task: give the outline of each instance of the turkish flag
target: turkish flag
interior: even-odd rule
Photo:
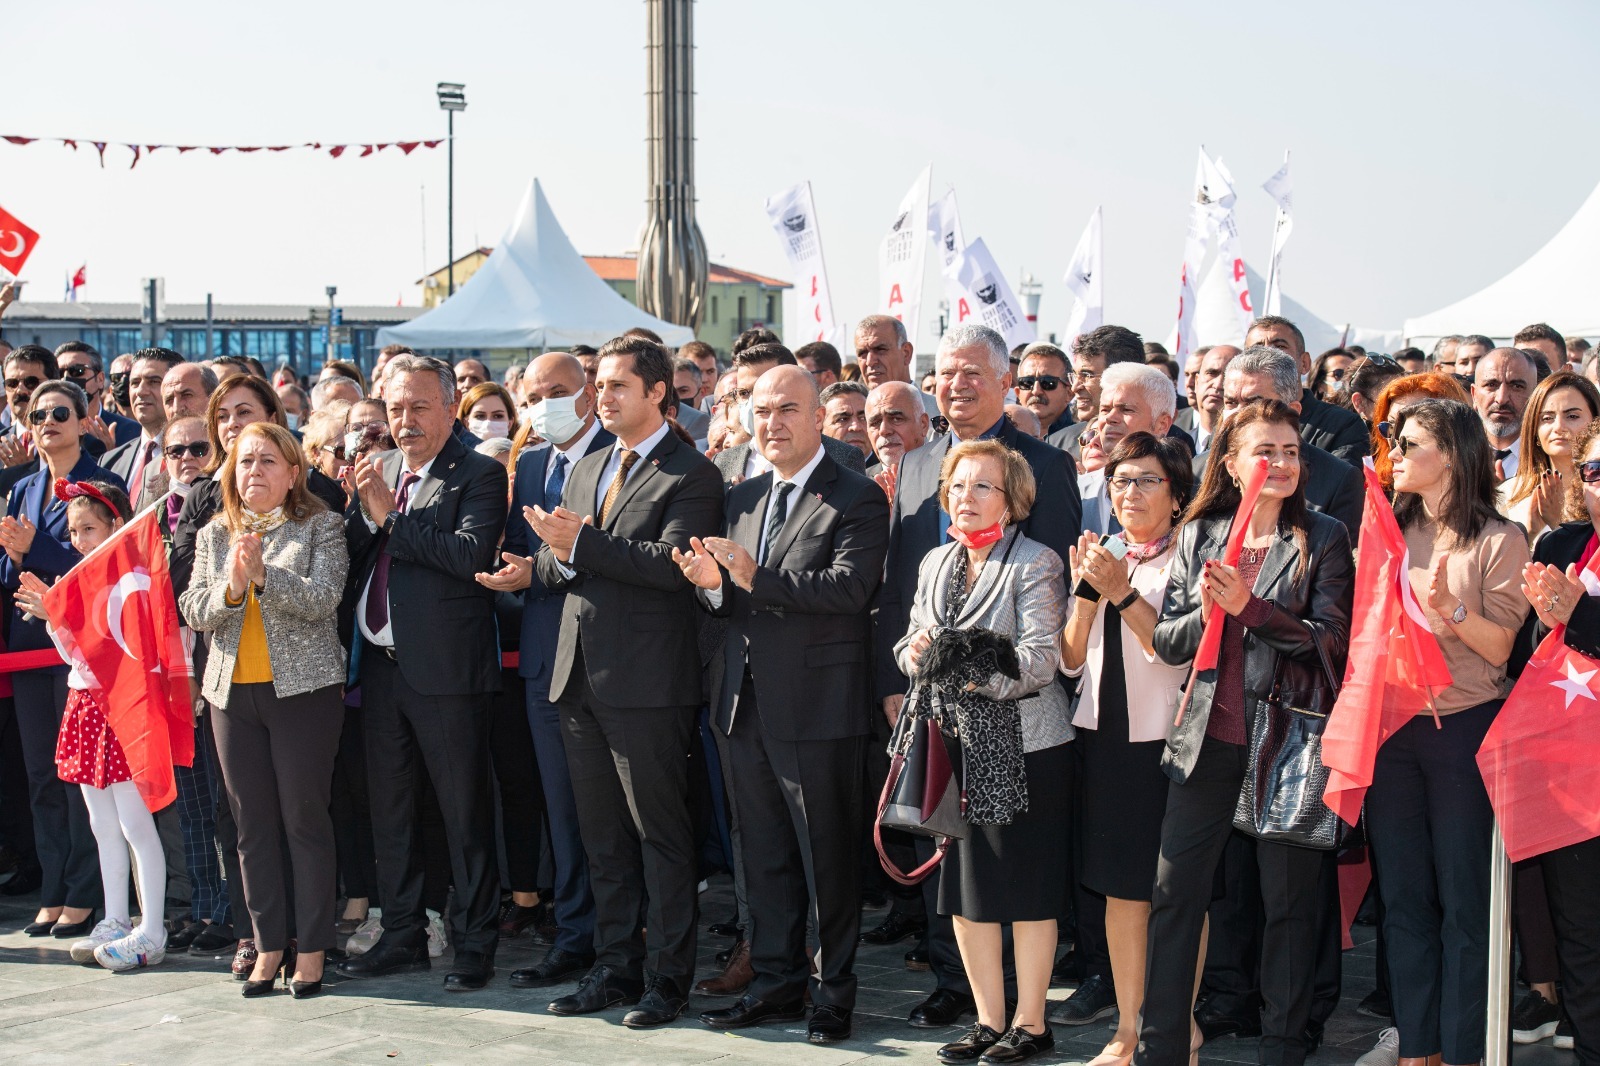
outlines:
[[[1344,821],[1353,826],[1359,818],[1365,793],[1372,781],[1376,755],[1381,745],[1412,717],[1433,703],[1433,694],[1453,681],[1442,653],[1409,581],[1409,551],[1371,459],[1364,460],[1366,495],[1356,566],[1354,602],[1346,675],[1322,737],[1322,761],[1329,773],[1323,801]]]
[[[71,287],[74,291],[86,284],[86,264],[80,266],[71,279]]]
[[[1511,859],[1516,862],[1600,835],[1600,663],[1565,645],[1565,626],[1558,626],[1540,643],[1487,734],[1476,758]],[[1591,537],[1587,564],[1581,574],[1589,595],[1600,595],[1600,553]]]
[[[0,207],[0,264],[14,276],[19,276],[24,265],[38,241],[38,233],[25,225],[4,209]]]
[[[75,642],[100,686],[110,727],[122,748],[138,788],[151,812],[165,807],[177,797],[173,765],[193,765],[194,735],[189,685],[191,672],[184,646],[156,508],[149,508],[105,541],[58,581],[43,598],[55,625]]]

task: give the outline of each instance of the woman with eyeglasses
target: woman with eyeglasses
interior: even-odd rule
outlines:
[[[309,462],[325,476],[337,481],[344,463],[344,443],[345,419],[352,402],[344,400],[332,400],[312,415],[305,425],[301,440]]]
[[[1330,708],[1334,697],[1325,670],[1341,678],[1348,645],[1354,574],[1349,535],[1342,522],[1307,509],[1298,417],[1292,408],[1274,400],[1254,400],[1239,407],[1219,428],[1197,498],[1185,514],[1152,644],[1159,658],[1173,666],[1193,660],[1208,622],[1219,620],[1222,626],[1217,667],[1191,676],[1187,700],[1169,728],[1161,766],[1169,780],[1148,928],[1149,950],[1137,1066],[1172,1066],[1197,1060],[1200,1038],[1192,1016],[1208,906],[1249,765],[1249,740],[1258,715],[1284,713],[1271,705],[1278,692],[1301,694],[1306,708]],[[1265,1066],[1302,1066],[1314,990],[1324,852],[1264,838],[1255,847],[1265,921],[1260,953],[1261,1027],[1258,1061]],[[1245,529],[1237,566],[1220,561],[1241,504],[1241,484],[1262,460],[1268,465],[1265,483]]]
[[[1333,348],[1322,353],[1313,364],[1308,385],[1313,394],[1331,404],[1343,405],[1342,385],[1348,370],[1358,357],[1344,348]]]
[[[1504,500],[1504,515],[1523,527],[1533,543],[1542,533],[1560,526],[1565,520],[1581,518],[1581,511],[1571,512],[1568,508],[1577,502],[1569,488],[1578,483],[1574,445],[1592,421],[1600,415],[1600,388],[1569,370],[1559,371],[1537,384],[1525,409],[1518,450],[1523,459]]]
[[[1068,587],[1074,592],[1062,641],[1062,673],[1085,679],[1074,720],[1084,770],[1079,789],[1081,855],[1077,869],[1083,886],[1106,897],[1106,927],[1119,1019],[1115,1034],[1089,1066],[1126,1066],[1135,1051],[1144,987],[1147,928],[1169,783],[1160,766],[1164,742],[1188,664],[1168,665],[1155,656],[1152,640],[1173,557],[1177,523],[1193,494],[1194,478],[1190,453],[1181,442],[1138,432],[1121,440],[1106,463],[1109,496],[1127,553],[1120,558],[1093,533],[1086,533],[1071,554]]]
[[[1409,553],[1409,579],[1447,663],[1453,683],[1433,696],[1435,715],[1424,710],[1391,735],[1378,750],[1365,810],[1384,913],[1382,918],[1401,1066],[1424,1066],[1428,1060],[1458,1066],[1481,1062],[1485,1051],[1491,846],[1494,817],[1475,756],[1507,690],[1507,664],[1529,606],[1519,587],[1530,554],[1524,532],[1498,514],[1492,455],[1476,411],[1464,403],[1427,399],[1398,412],[1389,444],[1395,513]]]
[[[55,760],[57,740],[67,701],[68,666],[63,665],[9,674],[29,788],[36,849],[42,872],[39,912],[23,932],[32,937],[81,938],[89,933],[102,896],[97,847],[81,791],[59,780]],[[26,571],[50,585],[82,558],[72,545],[67,526],[68,505],[53,492],[57,479],[108,483],[126,492],[122,479],[97,465],[82,447],[83,422],[89,411],[84,391],[72,382],[52,380],[36,387],[27,405],[25,420],[44,467],[21,479],[10,493],[5,517],[0,522],[0,584],[14,596]],[[13,605],[7,639],[10,652],[54,647],[44,622]]]

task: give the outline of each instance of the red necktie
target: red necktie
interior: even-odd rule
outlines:
[[[389,623],[388,585],[391,557],[387,552],[388,534],[384,532],[380,539],[379,554],[373,571],[368,590],[365,617],[368,631],[373,634],[380,633]],[[407,470],[402,476],[395,503],[395,510],[404,514],[411,488],[421,477]]]

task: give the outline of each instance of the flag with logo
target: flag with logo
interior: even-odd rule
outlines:
[[[1035,341],[1037,337],[1036,325],[1028,320],[1019,301],[983,241],[980,237],[965,247],[948,282],[950,296],[952,325],[983,324],[1001,334],[1008,349]]]
[[[934,240],[941,259],[941,273],[949,274],[965,246],[957,205],[955,189],[951,188],[929,211],[929,231]]]
[[[1213,239],[1217,240],[1219,256],[1224,258],[1235,297],[1235,312],[1241,317],[1241,327],[1247,326],[1252,316],[1247,277],[1242,258],[1237,248],[1237,228],[1234,219],[1235,192],[1231,175],[1218,159],[1213,161],[1202,144],[1199,149],[1185,242],[1180,289],[1175,358],[1181,367],[1195,348],[1194,319],[1202,266]]]
[[[901,320],[908,336],[915,342],[919,320],[921,294],[927,247],[926,221],[929,209],[931,178],[931,163],[918,176],[898,207],[880,247],[878,312]]]
[[[1272,247],[1268,268],[1264,298],[1264,314],[1276,316],[1281,314],[1281,255],[1293,228],[1292,209],[1292,189],[1289,152],[1285,151],[1283,166],[1263,184],[1263,188],[1277,204]]]
[[[39,239],[38,233],[27,226],[3,208],[0,208],[0,265],[14,276],[19,276],[23,266],[31,254]]]
[[[159,508],[149,508],[111,536],[53,585],[43,599],[57,629],[71,636],[99,683],[108,722],[124,753],[142,798],[152,812],[167,806],[177,797],[173,765],[192,766],[194,734],[190,688],[191,669],[183,641],[158,518]]]
[[[1079,336],[1103,325],[1102,238],[1102,209],[1097,206],[1077,244],[1065,276],[1065,284],[1076,300],[1065,334],[1069,346]]]
[[[765,208],[771,224],[783,242],[787,257],[796,277],[794,292],[796,312],[792,347],[829,338],[836,331],[819,230],[809,181],[804,181],[767,198]]]
[[[1354,600],[1346,675],[1322,739],[1322,761],[1329,773],[1323,801],[1345,822],[1355,826],[1372,779],[1377,752],[1384,742],[1416,714],[1433,705],[1433,694],[1449,686],[1452,679],[1440,648],[1409,580],[1409,551],[1371,458],[1364,461],[1366,496],[1356,564]]]
[[[1600,836],[1600,662],[1565,645],[1566,626],[1557,626],[1540,643],[1490,728],[1476,758],[1511,860],[1518,861]],[[1591,536],[1587,560],[1579,576],[1589,596],[1600,596],[1600,552]]]

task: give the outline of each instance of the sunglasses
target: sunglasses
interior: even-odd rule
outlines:
[[[1394,358],[1387,355],[1376,354],[1363,357],[1365,362],[1386,369],[1391,369],[1402,370],[1401,364]]]
[[[1423,442],[1410,438],[1388,438],[1387,443],[1391,451],[1397,452],[1403,458],[1407,456],[1412,447],[1423,447]]]
[[[36,426],[41,425],[46,421],[47,417],[57,423],[66,423],[74,414],[73,410],[66,406],[57,406],[47,409],[41,408],[29,412],[28,417],[29,423]]]
[[[44,379],[38,376],[31,375],[23,378],[4,378],[4,387],[9,390],[24,388],[31,390],[38,387]]]
[[[337,459],[343,461],[346,457],[345,453],[346,449],[344,444],[342,442],[335,444],[326,444],[322,445],[320,450],[324,452],[332,455]]]
[[[1324,376],[1326,380],[1341,381],[1345,378],[1348,368],[1337,368],[1327,370]]]
[[[163,453],[167,459],[175,461],[181,460],[186,454],[194,459],[202,459],[210,454],[210,443],[204,440],[191,442],[187,444],[177,444],[169,445],[165,448]]]
[[[77,365],[66,366],[61,368],[63,376],[68,379],[78,380],[88,378],[99,372],[97,368],[86,364],[75,364]]]
[[[1578,470],[1581,481],[1587,484],[1593,484],[1600,483],[1600,460],[1589,460],[1578,464]]]
[[[1037,387],[1041,388],[1047,392],[1053,392],[1059,387],[1070,386],[1068,380],[1052,375],[1018,377],[1015,382],[1016,388],[1020,391],[1029,391]]]

